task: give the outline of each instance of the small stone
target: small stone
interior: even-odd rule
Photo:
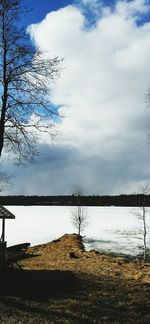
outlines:
[[[78,258],[75,254],[74,252],[69,252],[69,258],[72,259],[77,259]]]

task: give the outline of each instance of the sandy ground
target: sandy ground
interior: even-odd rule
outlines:
[[[1,274],[0,307],[0,323],[77,323],[143,323],[150,323],[150,263],[136,260],[130,262],[124,258],[107,256],[95,251],[85,251],[82,242],[82,238],[75,234],[66,234],[59,239],[49,243],[29,248],[28,253],[34,253],[34,257],[21,262],[23,270],[17,269],[9,269]]]

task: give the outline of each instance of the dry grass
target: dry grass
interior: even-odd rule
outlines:
[[[0,309],[0,323],[7,323],[77,323],[150,323],[149,307],[150,267],[149,263],[144,264],[142,261],[129,262],[125,259],[121,258],[106,256],[95,251],[88,252],[84,251],[81,237],[75,234],[69,235],[66,234],[56,241],[30,248],[29,252],[37,253],[37,257],[21,262],[25,270],[10,270],[6,273],[1,274]]]

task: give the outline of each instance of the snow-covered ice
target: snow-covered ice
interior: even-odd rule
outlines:
[[[108,252],[116,252],[134,255],[139,253],[139,248],[143,243],[142,239],[143,237],[142,232],[143,228],[143,224],[133,212],[138,210],[136,208],[122,207],[88,207],[88,225],[82,234],[86,236],[87,240],[86,247],[88,249],[96,249]],[[22,206],[9,206],[8,209],[15,214],[16,218],[15,220],[6,220],[6,235],[7,245],[18,244],[22,242],[30,242],[32,245],[44,243],[48,242],[61,236],[66,233],[72,233],[76,231],[71,221],[71,208],[62,206],[57,207],[53,206],[32,206],[28,207]],[[150,249],[150,216],[148,212],[146,216],[147,220],[147,229],[148,227],[147,240],[148,246]]]

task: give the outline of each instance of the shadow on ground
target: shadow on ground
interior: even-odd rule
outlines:
[[[42,324],[49,323],[104,323],[137,323],[150,323],[149,308],[149,286],[135,281],[123,281],[119,278],[114,278],[107,276],[98,276],[88,275],[81,273],[76,276],[70,271],[26,271],[14,270],[6,273],[0,274],[1,287],[0,288],[0,322],[9,324],[16,323],[26,324],[27,323],[38,323]]]
[[[41,271],[31,270],[7,269],[9,270],[4,271],[0,273],[0,298],[4,296],[20,297],[31,300],[40,301],[45,301],[50,298],[54,296],[61,295],[65,295],[73,292],[79,287],[79,283],[77,279],[74,274],[70,271],[62,271],[56,270],[54,271],[42,270]]]

